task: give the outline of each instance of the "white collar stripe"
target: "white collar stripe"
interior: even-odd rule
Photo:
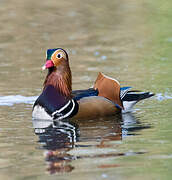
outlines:
[[[58,120],[63,119],[69,116],[70,116],[70,115],[73,111],[75,107],[75,103],[74,100],[71,100],[73,105],[71,110],[69,112],[62,116],[56,119]]]
[[[69,105],[71,102],[71,100],[69,100],[67,104],[58,110],[56,110],[56,111],[52,113],[52,117],[53,116],[57,113],[59,113],[69,106]]]

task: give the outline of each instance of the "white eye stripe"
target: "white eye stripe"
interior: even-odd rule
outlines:
[[[59,59],[64,58],[66,59],[66,53],[65,55],[64,51],[60,50],[62,51],[56,50],[52,55],[51,57],[55,57]]]

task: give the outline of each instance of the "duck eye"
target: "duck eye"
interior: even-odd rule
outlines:
[[[58,54],[57,55],[57,56],[55,57],[60,58],[62,57],[60,53]]]

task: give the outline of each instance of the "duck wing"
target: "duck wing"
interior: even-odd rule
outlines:
[[[73,99],[78,101],[79,100],[82,98],[86,97],[97,96],[98,96],[98,90],[96,90],[93,88],[88,88],[90,89],[80,90],[76,90],[72,91],[72,95]]]
[[[135,104],[140,101],[151,97],[155,95],[154,94],[150,92],[143,92],[136,90],[132,90],[134,91],[127,91],[121,99],[122,99],[124,110],[122,111],[123,113],[128,112],[130,112]]]
[[[119,106],[119,107],[123,108],[123,106],[120,96],[120,85],[118,81],[117,80],[107,76],[102,73],[99,73],[94,85],[94,89],[98,89],[98,96],[101,96],[108,99]]]

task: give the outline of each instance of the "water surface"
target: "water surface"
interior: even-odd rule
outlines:
[[[164,3],[158,0],[128,1],[105,1],[99,0],[83,2],[77,0],[71,2],[63,1],[29,0],[19,0],[14,3],[8,0],[0,0],[0,7],[0,60],[0,145],[1,149],[0,156],[0,179],[77,179],[137,179],[171,179],[172,153],[171,111],[172,87],[171,79],[172,75],[171,69],[172,65],[171,56],[172,37],[171,12],[172,4],[169,0]],[[95,119],[60,122],[55,125],[50,122],[34,122],[31,117],[32,105],[36,97],[40,94],[46,73],[40,70],[45,61],[45,49],[61,47],[69,51],[70,63],[73,74],[73,89],[82,89],[90,87],[93,83],[99,71],[117,79],[122,85],[131,86],[135,88],[156,93],[155,97],[141,102],[135,106],[133,113]]]

